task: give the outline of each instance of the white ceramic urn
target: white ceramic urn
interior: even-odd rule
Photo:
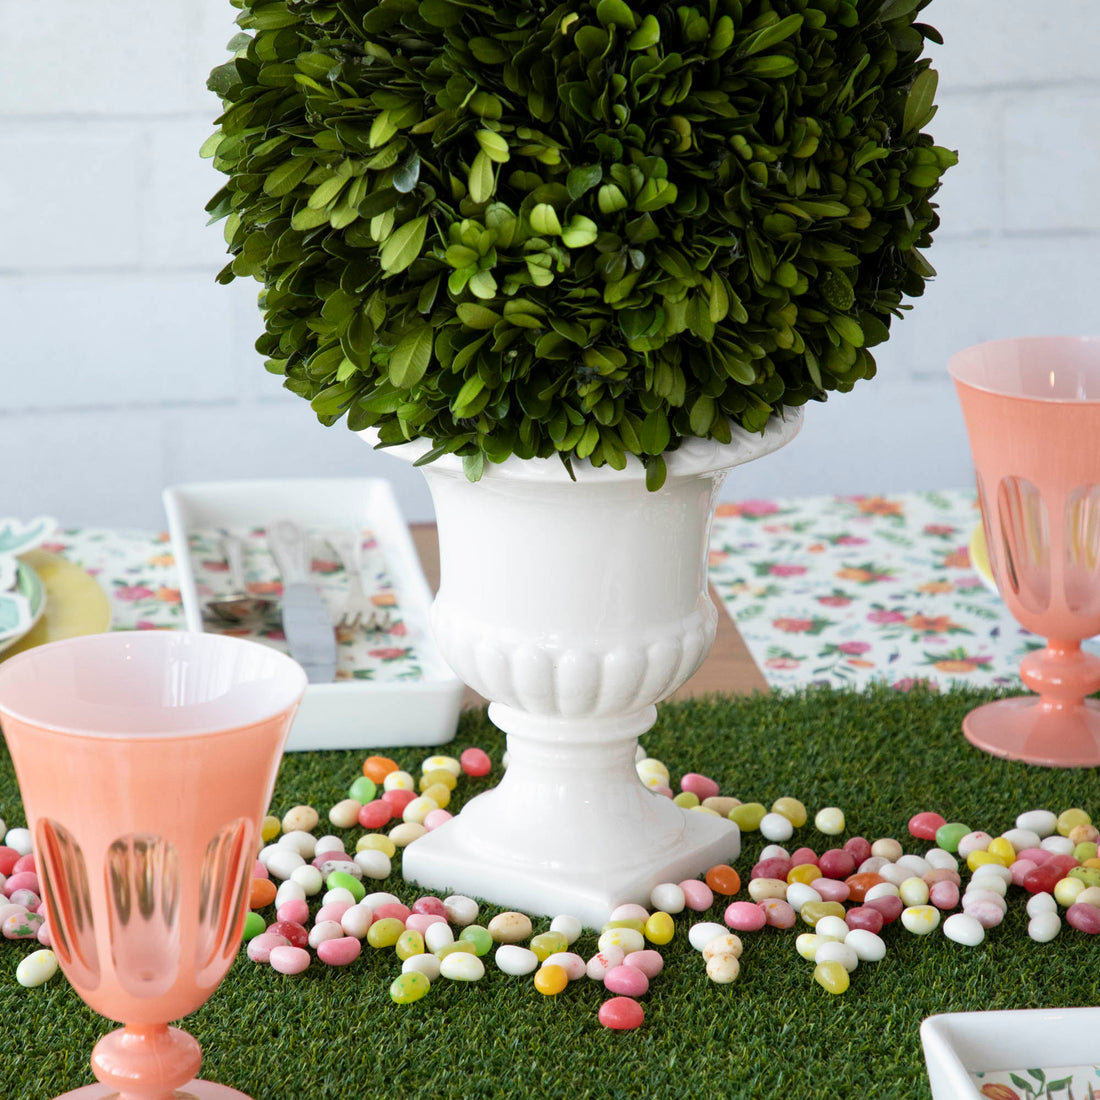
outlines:
[[[574,462],[575,482],[557,458],[490,463],[476,484],[464,478],[461,461],[448,455],[423,466],[435,507],[440,547],[440,586],[431,617],[440,651],[462,680],[491,701],[488,717],[507,734],[509,764],[498,786],[472,799],[455,818],[410,845],[403,853],[404,877],[427,888],[467,894],[531,913],[572,913],[590,927],[600,927],[615,906],[628,900],[648,905],[650,891],[658,882],[677,882],[737,857],[741,843],[736,825],[720,817],[687,811],[643,785],[635,769],[638,738],[656,722],[656,705],[695,672],[714,641],[717,613],[707,594],[707,543],[717,495],[728,469],[773,451],[793,438],[801,426],[801,410],[788,410],[784,418],[773,417],[763,435],[736,431],[731,444],[692,439],[667,456],[667,483],[655,493],[646,490],[643,465],[634,458],[623,472]],[[387,451],[415,461],[431,444],[419,440]]]

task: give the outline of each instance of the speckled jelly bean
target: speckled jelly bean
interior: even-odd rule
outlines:
[[[623,963],[626,953],[619,947],[613,945],[599,951],[590,958],[586,965],[586,972],[589,978],[596,981],[602,981],[608,970]]]
[[[600,1024],[606,1028],[617,1030],[631,1030],[641,1026],[644,1021],[644,1010],[640,1004],[632,998],[621,996],[611,998],[603,1003],[598,1010],[598,1019]]]
[[[410,970],[402,972],[391,984],[389,990],[391,999],[398,1004],[411,1004],[421,999],[429,992],[431,983],[427,975],[417,970]]]
[[[714,901],[713,891],[703,882],[697,879],[689,879],[680,882],[678,885],[684,897],[684,907],[693,911],[701,912],[710,908]],[[674,911],[662,906],[667,913]]]
[[[663,911],[657,911],[650,916],[643,929],[643,935],[647,941],[661,947],[673,939],[675,932],[675,924],[670,914]]]
[[[485,956],[490,952],[497,941],[489,929],[477,924],[472,924],[465,927],[457,939],[462,942],[468,942],[473,945],[475,953],[479,956]],[[546,936],[553,937],[552,942],[557,945],[557,950],[563,950],[567,945],[563,937],[556,933],[545,933]],[[534,940],[540,937],[534,937],[531,944],[531,949],[538,955],[538,951],[534,946]]]
[[[839,836],[845,831],[846,824],[844,812],[840,808],[831,806],[822,808],[814,816],[814,826],[817,831],[827,836]]]
[[[706,960],[705,968],[708,979],[715,984],[731,984],[737,980],[740,974],[741,966],[739,959],[731,954],[723,953],[714,955]]]
[[[25,988],[36,988],[46,983],[58,971],[58,961],[54,951],[47,949],[40,949],[29,954],[20,961],[16,968],[16,982]]]
[[[302,831],[308,833],[315,829],[320,820],[318,811],[314,808],[306,805],[298,805],[293,807],[284,814],[281,823],[283,833]]]
[[[1076,903],[1069,906],[1065,914],[1066,923],[1077,930],[1090,935],[1100,934],[1100,908],[1087,904]]]
[[[1030,918],[1027,929],[1028,935],[1034,942],[1045,943],[1050,942],[1056,938],[1060,931],[1062,922],[1057,912],[1043,912]]]
[[[394,945],[395,952],[402,961],[417,954],[424,953],[425,949],[424,937],[420,932],[406,928],[398,938]]]
[[[521,912],[507,911],[497,915],[491,919],[488,925],[488,931],[496,943],[515,943],[529,938],[532,933],[532,923],[530,918]]]
[[[816,964],[813,974],[814,980],[829,993],[833,995],[843,994],[849,988],[850,980],[848,970],[839,962],[834,960]]]
[[[766,923],[766,914],[759,904],[752,902],[740,901],[731,903],[724,911],[723,918],[726,924],[731,928],[741,932],[749,932],[758,930],[764,927]]]
[[[542,963],[552,954],[566,950],[568,943],[562,934],[554,932],[545,932],[532,937],[528,947],[534,952]],[[464,931],[463,936],[467,935]]]
[[[784,899],[774,898],[763,899],[757,905],[764,912],[766,926],[782,929],[787,929],[793,927],[797,921],[797,914],[793,907]]]
[[[9,899],[10,902],[18,905],[29,912],[34,913],[40,909],[42,903],[39,894],[32,890],[26,888],[22,888],[13,891]]]
[[[746,890],[753,901],[758,902],[771,898],[787,899],[789,884],[783,880],[772,878],[758,878],[750,881]]]
[[[246,916],[242,932],[242,941],[246,943],[263,933],[266,929],[266,922],[258,913],[250,912]]]
[[[42,914],[25,911],[21,913],[13,913],[6,917],[1,926],[3,936],[7,939],[35,939],[45,919]]]

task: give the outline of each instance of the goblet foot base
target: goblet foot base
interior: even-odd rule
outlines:
[[[1100,765],[1100,703],[1090,699],[1081,704],[1065,705],[1050,705],[1033,696],[999,700],[979,707],[969,713],[963,721],[963,734],[972,745],[997,756],[1050,767],[1092,767]]]
[[[252,1100],[247,1095],[230,1087],[202,1080],[194,1080],[174,1093],[175,1100]],[[118,1090],[111,1086],[95,1084],[73,1090],[59,1096],[55,1100],[111,1100],[119,1096]]]
[[[518,851],[513,859],[505,851],[488,851],[477,828],[471,828],[461,815],[417,840],[403,851],[403,873],[406,879],[428,888],[465,894],[533,914],[554,915],[568,913],[577,917],[587,927],[600,929],[616,906],[630,901],[649,906],[651,889],[659,883],[693,878],[717,863],[732,863],[740,853],[740,833],[733,823],[709,815],[684,811],[684,832],[673,850],[655,847],[650,860],[645,859],[646,838],[624,824],[624,832],[632,842],[637,860],[627,867],[606,866],[598,870],[582,871],[535,864]]]

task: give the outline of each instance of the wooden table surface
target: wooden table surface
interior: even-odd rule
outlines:
[[[671,698],[682,699],[713,692],[748,694],[756,691],[765,693],[769,690],[766,681],[750,655],[734,623],[722,608],[721,601],[712,590],[711,599],[719,609],[716,639],[709,654],[700,668]],[[438,544],[435,524],[410,524],[413,540],[419,553],[426,577],[434,592],[438,588],[439,574]],[[464,706],[484,706],[486,701],[467,687],[464,699]]]

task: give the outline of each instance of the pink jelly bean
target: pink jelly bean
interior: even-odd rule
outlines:
[[[750,879],[764,878],[786,879],[791,869],[791,862],[789,858],[779,857],[773,857],[756,862],[750,873]]]
[[[434,830],[453,818],[451,811],[441,808],[432,809],[424,818],[423,823],[428,832]]]
[[[389,805],[395,816],[401,815],[406,807],[413,799],[417,797],[416,793],[410,790],[402,789],[397,788],[386,792],[381,796],[383,802]]]
[[[317,853],[311,862],[313,866],[320,870],[324,870],[325,864],[334,863],[354,863],[353,857],[343,850],[328,850],[326,851]]]
[[[923,880],[930,888],[937,883],[943,881],[950,881],[955,885],[961,887],[961,877],[958,871],[947,868],[934,868],[922,876]]]
[[[426,914],[438,916],[445,919],[447,915],[445,906],[443,902],[440,898],[429,895],[419,897],[415,900],[412,906],[412,912],[418,914]]]
[[[1041,866],[1052,866],[1057,867],[1064,877],[1072,869],[1080,865],[1080,861],[1071,855],[1067,854],[1059,854],[1055,853],[1051,857],[1049,861]]]
[[[48,920],[44,920],[37,933],[37,940],[43,946],[49,948],[53,946],[52,935],[50,932]]]
[[[993,839],[987,832],[977,830],[963,836],[958,842],[957,853],[959,860],[965,860],[973,851],[986,850]]]
[[[20,914],[26,911],[25,907],[18,904],[5,901],[0,904],[0,926],[10,916],[14,914]]]
[[[304,926],[309,918],[309,907],[307,901],[300,899],[292,899],[284,902],[278,906],[276,913],[277,921],[285,921]]]
[[[964,912],[975,919],[986,929],[991,929],[1001,924],[1004,918],[1004,914],[1000,908],[990,901],[986,900],[979,900],[964,905]]]
[[[480,747],[469,747],[460,754],[459,763],[466,775],[479,778],[488,775],[492,767],[491,757]]]
[[[958,885],[949,880],[940,880],[930,886],[929,899],[932,905],[941,910],[950,910],[955,908],[959,905],[960,893]]]
[[[1023,887],[1025,879],[1028,873],[1039,865],[1030,859],[1019,858],[1010,865],[1010,871],[1012,884],[1019,887]]]
[[[855,836],[848,839],[843,846],[844,850],[849,851],[857,861],[857,866],[867,859],[871,857],[871,843],[865,838],[861,836]]]
[[[276,933],[284,936],[292,946],[303,948],[308,945],[308,931],[301,923],[290,921],[278,920],[268,928],[268,932]]]
[[[621,996],[616,996],[603,1003],[598,1012],[598,1019],[601,1025],[609,1029],[622,1030],[630,1030],[638,1027],[644,1022],[644,1010],[638,1002],[629,997]]]
[[[624,963],[625,953],[620,947],[613,945],[591,957],[586,964],[586,971],[589,978],[602,982],[608,971]]]
[[[850,908],[845,915],[845,921],[850,929],[860,929],[876,933],[880,932],[885,922],[883,912],[869,904]]]
[[[40,887],[37,874],[32,871],[14,872],[7,879],[3,887],[3,894],[9,898],[19,889],[27,889],[40,894]]]
[[[419,932],[423,935],[429,927],[434,924],[447,923],[445,918],[435,914],[414,912],[406,919],[405,924],[406,929],[413,930]]]
[[[410,908],[398,902],[390,902],[374,907],[374,919],[379,920],[387,918],[396,918],[404,924],[412,913]]]
[[[696,879],[683,880],[679,885],[684,894],[686,907],[694,911],[704,911],[712,906],[714,899],[713,893],[706,883]]]
[[[40,896],[34,891],[26,888],[22,888],[13,892],[9,899],[13,903],[20,905],[28,911],[34,913],[38,911],[42,904]]]
[[[9,846],[0,845],[0,875],[8,875],[12,874],[15,866],[21,857],[21,853]]]
[[[310,966],[310,953],[302,948],[291,946],[276,946],[271,949],[269,955],[269,962],[273,969],[283,974],[294,975],[302,972]]]
[[[680,785],[681,791],[695,794],[701,802],[707,798],[718,796],[720,789],[719,784],[714,780],[704,775],[697,773],[687,773],[681,779]]]
[[[764,927],[767,918],[765,910],[754,902],[739,901],[729,904],[724,913],[723,918],[727,926],[738,931],[754,931]]]
[[[623,964],[609,970],[604,977],[604,985],[610,992],[624,996],[637,997],[644,995],[649,990],[649,979],[643,971],[635,967]]]
[[[1048,862],[1052,857],[1054,853],[1042,848],[1026,848],[1017,852],[1017,859],[1029,860],[1038,866]]]
[[[38,930],[44,922],[44,916],[24,910],[22,913],[13,913],[7,916],[0,927],[0,931],[6,939],[31,939],[36,938]]]
[[[871,855],[860,862],[857,868],[857,873],[878,873],[880,869],[891,862],[884,857]]]
[[[37,873],[36,860],[34,853],[30,852],[23,855],[16,861],[11,873],[16,874],[24,872]]]
[[[359,812],[359,825],[366,829],[378,829],[387,824],[394,816],[393,808],[386,802],[380,799],[376,799],[363,805]]]
[[[640,970],[650,979],[654,978],[663,969],[664,963],[663,957],[658,951],[649,949],[634,951],[626,955],[623,961],[623,965],[632,966]]]
[[[817,865],[818,861],[817,853],[812,849],[808,847],[799,847],[792,852],[790,858],[791,868],[804,865]]]
[[[937,830],[947,823],[945,818],[940,814],[930,811],[914,814],[908,821],[908,830],[911,835],[918,838],[928,840],[935,840]]]
[[[246,948],[247,957],[253,962],[261,964],[269,963],[271,949],[282,946],[291,946],[289,940],[284,936],[275,932],[268,931],[258,935],[249,941]]]
[[[355,960],[361,952],[361,941],[351,935],[322,941],[317,948],[317,955],[320,960],[330,966],[346,966]]]
[[[826,878],[841,880],[845,879],[855,872],[857,864],[855,858],[851,853],[841,849],[830,849],[821,855],[818,862],[818,867]]]
[[[343,915],[354,903],[343,900],[329,902],[323,905],[318,911],[314,919],[316,924],[326,921],[331,921],[340,922]]]
[[[1066,911],[1066,921],[1073,928],[1090,935],[1100,934],[1100,907],[1078,902],[1071,905]]]
[[[270,880],[270,874],[266,866],[260,860],[255,860],[251,872],[251,878],[261,878],[266,880]]]
[[[848,900],[851,894],[851,888],[846,882],[831,878],[822,877],[816,880],[811,884],[823,901],[833,901],[842,903]]]
[[[892,923],[899,918],[904,908],[904,904],[898,896],[883,896],[866,902],[865,905],[881,912],[886,924]]]
[[[765,916],[765,923],[770,927],[785,929],[793,927],[797,919],[797,915],[791,905],[783,899],[770,898],[761,900],[758,904]]]

